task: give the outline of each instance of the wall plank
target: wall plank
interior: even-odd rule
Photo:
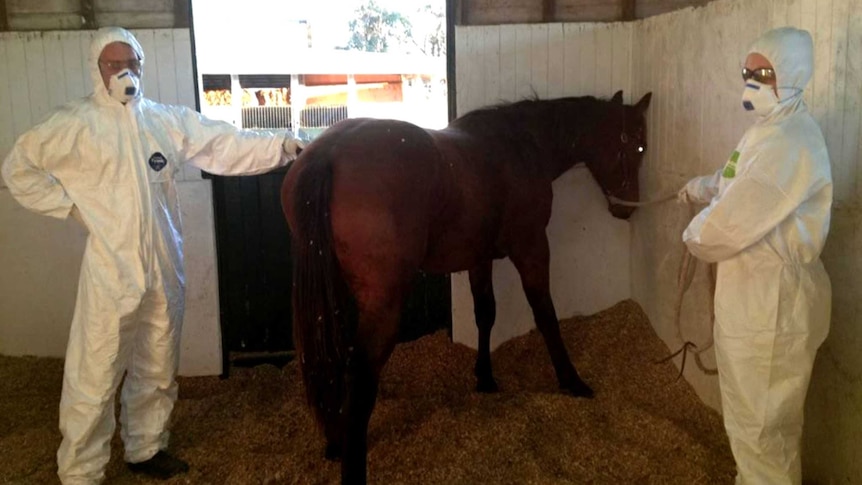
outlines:
[[[530,70],[531,76],[530,81],[530,85],[535,94],[540,98],[544,99],[548,97],[549,69],[548,63],[549,51],[548,24],[537,24],[530,27],[530,50],[529,59],[531,67]]]
[[[25,76],[17,75],[10,78],[10,86],[12,117],[12,126],[15,139],[33,124],[30,104],[29,79]],[[5,36],[9,39],[4,42],[6,46],[8,71],[12,73],[28,73],[27,68],[25,50],[25,38],[21,35]]]
[[[580,49],[579,56],[580,62],[578,67],[579,71],[579,81],[577,93],[581,95],[596,93],[596,69],[597,65],[596,58],[596,25],[585,25],[578,38]]]
[[[49,110],[53,110],[63,105],[67,101],[66,86],[68,82],[66,79],[66,72],[64,68],[63,47],[63,40],[58,32],[47,32],[42,35],[42,40],[45,58],[44,61],[47,86],[46,86],[48,106]]]
[[[482,47],[481,52],[486,55],[480,55],[484,72],[483,77],[484,94],[482,104],[487,105],[496,104],[500,99],[500,79],[501,75],[500,62],[500,28],[488,28],[481,31],[482,39]]]
[[[500,32],[500,83],[499,98],[497,101],[516,99],[517,94],[516,69],[516,55],[517,31],[515,26],[500,26],[498,28]]]
[[[533,88],[532,84],[533,74],[533,66],[531,61],[532,47],[532,30],[530,25],[517,25],[515,28],[515,36],[516,40],[515,49],[515,77],[516,95],[518,99],[528,98],[533,95]]]
[[[547,98],[553,98],[561,97],[567,92],[565,84],[565,40],[563,28],[563,24],[558,23],[548,25],[548,48],[546,60],[548,68],[548,85]]]

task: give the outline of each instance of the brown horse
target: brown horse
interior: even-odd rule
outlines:
[[[561,388],[575,396],[591,397],[593,392],[574,369],[560,335],[557,317],[549,292],[549,246],[545,230],[551,214],[553,180],[578,162],[585,162],[607,197],[635,201],[638,197],[638,172],[646,140],[644,115],[652,94],[647,94],[635,106],[624,105],[619,91],[610,101],[587,97],[521,101],[472,111],[437,132],[394,120],[351,119],[338,123],[309,145],[289,169],[282,188],[282,205],[292,233],[295,263],[293,302],[295,342],[309,401],[327,439],[327,458],[342,457],[342,483],[366,483],[367,426],[377,397],[379,376],[396,343],[403,301],[415,272],[446,273],[468,270],[479,333],[479,349],[475,370],[478,391],[492,392],[498,389],[491,370],[489,341],[496,314],[491,275],[493,259],[508,256],[517,268],[537,326],[543,336]],[[609,209],[615,217],[628,218],[633,209],[609,203]]]

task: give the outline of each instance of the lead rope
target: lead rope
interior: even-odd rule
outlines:
[[[708,264],[710,289],[709,307],[710,313],[710,329],[708,341],[703,347],[699,347],[689,340],[683,338],[681,328],[681,309],[684,296],[691,284],[697,267],[697,259],[686,249],[683,254],[677,278],[677,296],[674,308],[674,324],[677,339],[684,343],[680,349],[666,357],[656,362],[656,364],[664,363],[682,353],[682,362],[676,381],[683,375],[688,351],[693,352],[696,365],[705,375],[717,375],[717,369],[708,367],[702,362],[701,354],[711,348],[714,344],[712,335],[715,321],[714,302],[714,297],[716,285],[716,264]],[[653,200],[639,202],[625,201],[612,196],[608,197],[609,201],[615,204],[631,207],[642,207],[661,203],[676,198],[676,193]],[[690,219],[695,216],[694,207],[689,204]]]

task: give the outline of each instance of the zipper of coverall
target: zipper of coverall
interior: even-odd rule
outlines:
[[[141,217],[141,228],[143,243],[142,256],[145,273],[145,289],[149,290],[152,283],[153,246],[152,235],[152,198],[148,174],[145,164],[140,162],[145,159],[134,108],[129,102],[125,107],[128,121],[132,128],[131,132],[135,140],[133,149],[136,153],[132,158],[133,168],[141,181],[144,188],[139,187],[138,206]]]

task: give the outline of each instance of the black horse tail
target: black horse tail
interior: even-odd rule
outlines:
[[[357,316],[355,300],[345,280],[334,248],[330,210],[333,188],[333,175],[332,160],[327,156],[310,160],[301,170],[294,189],[293,200],[296,223],[293,236],[294,266],[293,287],[293,325],[294,337],[309,405],[313,410],[319,426],[323,429],[329,446],[339,446],[345,431],[342,409],[345,392],[345,372],[352,335],[357,327]]]

